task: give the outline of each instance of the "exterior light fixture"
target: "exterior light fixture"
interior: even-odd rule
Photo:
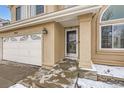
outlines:
[[[48,34],[48,32],[46,28],[43,28],[42,33],[43,34]]]

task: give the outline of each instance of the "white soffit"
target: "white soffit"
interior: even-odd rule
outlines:
[[[65,27],[78,26],[79,24],[79,22],[77,18],[73,18],[75,19],[63,20],[65,21],[59,21],[59,23],[63,25]]]

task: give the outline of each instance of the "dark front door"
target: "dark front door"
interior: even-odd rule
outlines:
[[[66,44],[65,50],[67,51],[65,51],[66,53],[66,57],[72,58],[76,58],[77,56],[77,41],[78,43],[77,38],[77,29],[69,29],[71,30],[66,30],[66,35],[65,33],[66,37],[66,42],[65,40]]]

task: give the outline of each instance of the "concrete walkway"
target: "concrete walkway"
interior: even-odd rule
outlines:
[[[25,78],[29,75],[34,74],[36,70],[37,72],[38,68],[39,67],[29,66],[27,65],[23,66],[8,64],[0,64],[0,88],[6,88],[11,86],[15,84],[19,81]]]

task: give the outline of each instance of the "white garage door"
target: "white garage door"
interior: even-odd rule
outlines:
[[[14,61],[16,62],[29,64],[42,66],[41,65],[43,64],[41,62],[42,58],[40,57],[42,57],[41,53],[42,53],[41,49],[42,51],[41,43],[42,45],[41,34],[33,34],[31,35],[26,35],[22,36],[14,37],[3,38],[3,59],[6,60]]]

